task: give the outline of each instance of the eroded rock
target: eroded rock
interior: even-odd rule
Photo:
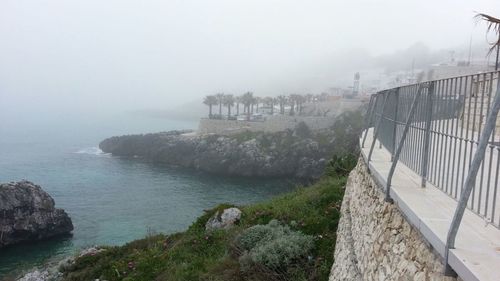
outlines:
[[[211,231],[209,230],[222,229],[227,229],[235,225],[241,218],[242,211],[238,209],[238,208],[232,208],[224,209],[221,215],[218,210],[207,222],[205,226],[206,230]]]
[[[73,230],[73,225],[71,219],[64,210],[55,208],[54,200],[39,186],[27,181],[21,181],[3,184],[0,184],[0,248],[10,245],[28,241],[34,241],[69,233]]]
[[[180,132],[172,132],[114,137],[102,141],[99,146],[103,151],[118,156],[132,157],[134,155],[152,161],[199,170],[215,174],[250,177],[290,177],[305,180],[318,179],[323,172],[325,165],[325,158],[329,157],[334,146],[327,144],[321,146],[313,139],[301,139],[293,136],[293,131],[270,134],[259,133],[251,139],[243,140],[238,136],[224,136],[208,135],[187,137]]]

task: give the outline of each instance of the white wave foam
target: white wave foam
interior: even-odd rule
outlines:
[[[111,154],[109,153],[105,153],[100,149],[97,147],[88,147],[90,148],[85,148],[75,152],[75,153],[80,154],[86,154],[100,156],[106,156]]]

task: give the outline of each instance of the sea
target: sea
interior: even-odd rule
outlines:
[[[215,176],[201,172],[151,163],[140,159],[121,158],[104,153],[97,147],[100,141],[111,136],[165,131],[179,129],[195,129],[199,123],[195,120],[178,120],[155,117],[130,112],[105,115],[63,114],[53,114],[48,117],[29,114],[19,114],[14,116],[2,115],[0,122],[0,183],[26,179],[39,185],[54,198],[57,208],[63,208],[72,218],[74,230],[71,236],[18,245],[0,249],[0,280],[61,259],[74,254],[81,249],[96,245],[121,245],[129,241],[141,238],[152,233],[171,233],[185,230],[203,211],[221,203],[229,203],[240,205],[261,201],[294,189],[295,183],[286,180],[259,179]]]

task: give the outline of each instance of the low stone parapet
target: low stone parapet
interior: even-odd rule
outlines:
[[[228,135],[244,131],[261,132],[275,132],[284,131],[288,129],[294,129],[298,123],[303,122],[312,130],[319,130],[328,128],[333,125],[335,118],[333,117],[296,116],[277,115],[268,117],[263,121],[252,121],[230,120],[225,120],[202,118],[199,123],[198,134],[213,134]]]

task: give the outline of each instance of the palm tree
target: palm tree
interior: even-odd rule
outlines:
[[[247,120],[251,119],[250,118],[250,107],[253,103],[254,98],[252,92],[247,92],[241,97],[241,101],[244,105],[244,112],[248,113],[247,114]]]
[[[302,114],[303,108],[303,102],[304,104],[307,100],[307,96],[301,95],[296,95],[295,99],[296,99],[297,106],[297,110],[300,116]]]
[[[278,104],[279,102],[278,98],[274,97],[273,99],[272,97],[272,105],[271,112],[274,116],[274,105]]]
[[[224,95],[223,99],[223,103],[228,109],[228,115],[227,113],[228,119],[231,115],[231,106],[233,106],[235,101],[235,99],[233,95],[231,94],[227,94],[229,95]]]
[[[258,97],[256,97],[254,101],[256,105],[256,110],[257,114],[259,110],[259,104],[262,103],[262,98]]]
[[[310,93],[306,94],[306,99],[308,103],[311,103],[313,101],[314,95]]]
[[[240,96],[236,96],[235,98],[236,106],[236,115],[239,115],[239,106],[241,101],[241,97]]]
[[[291,106],[290,110],[289,115],[295,115],[295,106],[297,99],[297,95],[295,94],[291,94],[290,96],[289,94],[288,101],[290,106]]]
[[[219,119],[222,115],[222,105],[224,97],[224,93],[218,93],[214,96],[216,96],[219,107]]]
[[[490,43],[491,47],[488,53],[489,56],[495,49],[496,47],[496,53],[495,70],[498,70],[499,66],[500,41],[500,19],[491,16],[486,14],[478,13],[475,17],[476,20],[482,20],[487,22],[487,32],[491,31],[491,30],[497,33],[498,38],[496,42],[492,42]]]
[[[216,96],[212,95],[207,95],[204,99],[203,103],[209,106],[209,118],[212,118],[212,106],[217,104],[218,102]]]
[[[251,106],[251,112],[253,115],[253,113],[258,111],[259,97],[255,97],[252,99]],[[254,105],[256,105],[256,111],[254,111]]]
[[[272,109],[271,110],[270,114],[273,115],[274,113],[274,105],[275,99],[271,97],[267,97],[263,99],[263,103],[267,106],[268,106]]]
[[[281,95],[277,97],[277,102],[279,103],[280,109],[280,114],[284,115],[284,107],[287,101],[287,100],[286,96],[282,95]]]

